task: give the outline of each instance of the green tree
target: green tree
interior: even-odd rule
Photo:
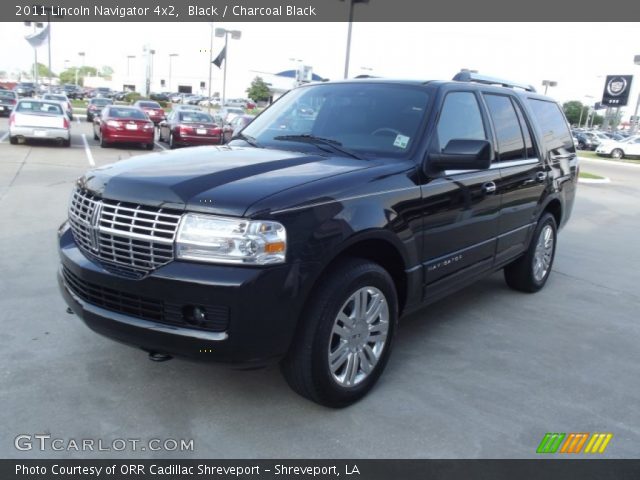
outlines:
[[[563,109],[568,121],[570,125],[578,125],[580,118],[584,122],[589,111],[589,107],[581,102],[575,100],[563,103]]]
[[[58,76],[55,73],[51,72],[47,66],[41,63],[37,63],[37,69],[38,77],[41,78],[49,78],[50,76],[53,78]]]
[[[255,102],[268,100],[270,98],[271,94],[269,86],[261,77],[257,76],[251,83],[250,87],[246,89],[247,94],[249,98]]]
[[[87,66],[78,68],[76,67],[71,67],[60,74],[60,83],[65,84],[75,84],[76,78],[76,70],[78,73],[78,81],[79,85],[84,85],[84,76],[97,76],[98,71],[95,67]]]
[[[114,72],[113,68],[109,66],[102,66],[99,75],[110,80]]]

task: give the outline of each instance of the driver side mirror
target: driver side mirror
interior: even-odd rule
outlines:
[[[471,170],[486,169],[490,167],[491,161],[491,154],[492,148],[490,142],[486,140],[452,139],[447,144],[442,152],[429,154],[428,159],[429,166],[438,170]]]

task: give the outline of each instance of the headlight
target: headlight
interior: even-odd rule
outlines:
[[[215,263],[248,264],[260,265],[284,263],[286,254],[286,232],[284,226],[279,223],[270,221],[255,221],[196,214],[186,214],[182,219],[178,231],[176,243],[176,258]]]

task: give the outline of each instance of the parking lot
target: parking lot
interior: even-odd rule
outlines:
[[[66,205],[74,180],[86,170],[147,153],[144,149],[99,148],[89,125],[81,119],[73,123],[71,148],[48,145],[10,145],[7,137],[8,121],[0,118],[0,421],[5,433],[0,449],[2,458],[168,457],[167,452],[49,452],[15,450],[13,438],[21,434],[47,433],[64,439],[194,439],[194,451],[170,453],[171,458],[531,458],[546,432],[611,432],[614,436],[604,457],[637,457],[640,436],[640,322],[640,255],[638,251],[640,224],[640,166],[593,160],[583,160],[581,169],[611,178],[611,184],[580,186],[572,219],[560,235],[554,271],[544,291],[532,296],[508,290],[500,272],[402,321],[390,362],[377,387],[362,402],[343,410],[329,410],[300,398],[289,389],[276,367],[246,372],[176,359],[166,363],[150,363],[145,353],[93,334],[77,317],[67,314],[57,288],[56,228],[66,217]]]

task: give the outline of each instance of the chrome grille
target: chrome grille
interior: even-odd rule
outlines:
[[[132,276],[144,274],[173,260],[174,256],[174,241],[181,214],[175,211],[123,202],[101,199],[86,190],[76,189],[72,196],[69,208],[69,219],[72,231],[77,244],[84,252],[117,273]]]

